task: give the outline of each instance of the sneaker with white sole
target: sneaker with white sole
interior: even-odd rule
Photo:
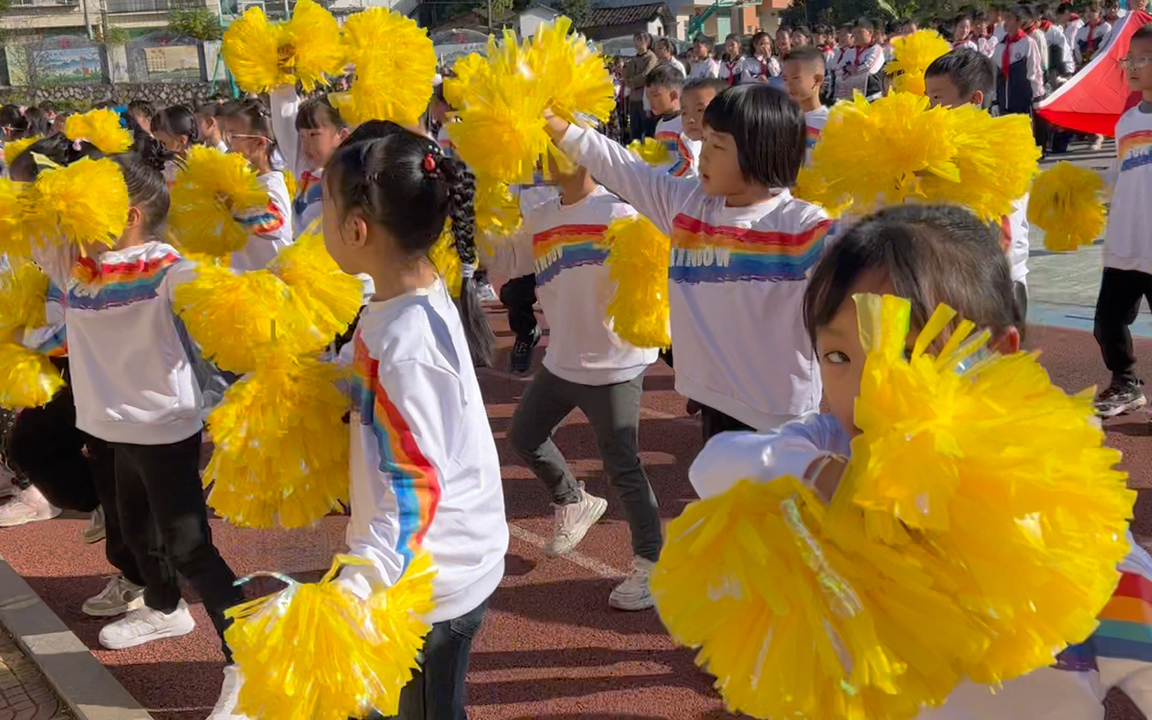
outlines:
[[[185,602],[181,600],[176,610],[170,613],[164,613],[145,606],[131,611],[125,617],[102,628],[99,634],[99,641],[103,647],[114,650],[125,649],[149,643],[157,640],[182,636],[191,633],[196,626]]]
[[[17,491],[10,502],[0,507],[0,527],[14,527],[45,520],[49,520],[60,515],[62,510],[51,505],[43,495],[33,485],[26,489]]]
[[[551,555],[557,556],[569,554],[584,538],[589,528],[597,522],[607,509],[607,500],[588,494],[584,488],[584,484],[580,483],[581,500],[576,503],[554,506],[556,533],[545,549]]]
[[[650,590],[650,577],[655,563],[640,557],[635,557],[632,573],[619,585],[613,589],[609,599],[609,606],[620,610],[637,611],[653,607],[655,602]]]
[[[212,712],[206,720],[248,720],[248,716],[238,714],[237,709],[240,691],[243,684],[243,678],[239,666],[232,664],[224,667],[224,679],[219,699]]]
[[[105,521],[105,517],[102,505],[92,513],[89,524],[83,533],[83,538],[86,544],[93,544],[104,540],[106,536]]]
[[[82,608],[84,613],[93,617],[112,617],[130,612],[144,607],[144,588],[136,585],[122,576],[116,576],[111,579],[104,589],[97,595],[85,601]]]

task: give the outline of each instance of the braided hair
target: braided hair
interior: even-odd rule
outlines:
[[[450,219],[456,249],[461,261],[462,288],[457,303],[474,364],[483,367],[491,365],[495,338],[480,305],[474,276],[477,266],[477,252],[475,244],[475,177],[462,161],[444,155],[437,143],[428,137],[414,133],[395,123],[372,121],[360,125],[339,148],[325,169],[325,179],[343,212],[358,208],[370,222],[387,230],[405,254],[412,256],[426,256],[441,235],[446,220]]]

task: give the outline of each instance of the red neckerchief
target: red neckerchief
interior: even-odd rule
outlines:
[[[1070,22],[1072,22],[1080,20],[1080,16],[1076,13],[1072,13],[1070,16]]]
[[[1087,25],[1088,30],[1087,35],[1087,51],[1092,52],[1095,48],[1095,29],[1101,25],[1101,21],[1096,23]]]
[[[759,63],[761,68],[760,78],[769,78],[769,66],[767,60],[761,60],[754,56],[754,59]],[[772,56],[768,56],[768,60],[770,60]]]
[[[854,68],[859,69],[860,64],[865,51],[866,51],[875,46],[875,43],[872,43],[862,48],[856,48],[856,53],[854,59]]]
[[[1004,45],[1004,51],[1002,63],[1002,75],[1006,80],[1009,76],[1009,71],[1011,63],[1011,47],[1013,43],[1023,40],[1026,36],[1022,29],[1018,29],[1016,33],[1012,36],[1005,36],[1003,43]]]
[[[953,43],[953,49],[956,49],[962,47],[971,41],[971,34],[960,41]]]
[[[1041,31],[1046,32],[1051,29],[1052,23],[1048,20],[1042,20],[1039,25]]]
[[[741,63],[742,57],[739,57],[735,60],[730,62],[726,61],[724,64],[728,72],[728,76],[727,80],[730,85],[734,84],[736,77],[736,73]]]

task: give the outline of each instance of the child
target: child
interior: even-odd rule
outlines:
[[[228,148],[223,139],[222,124],[218,118],[218,114],[221,104],[212,102],[200,106],[195,113],[198,125],[198,133],[203,144],[226,153]]]
[[[1102,19],[1100,5],[1094,2],[1085,6],[1085,16],[1086,22],[1077,32],[1074,47],[1075,58],[1078,67],[1082,67],[1090,62],[1106,43],[1111,31],[1111,24]]]
[[[881,95],[883,86],[882,71],[885,62],[884,49],[876,40],[876,27],[869,19],[861,18],[856,25],[853,32],[855,44],[844,56],[841,69],[841,80],[837,89],[837,97],[841,99],[851,99],[856,92],[860,92],[868,100],[876,99]]]
[[[127,115],[129,122],[129,128],[133,124],[145,134],[151,134],[151,120],[155,114],[154,106],[149,101],[136,99],[130,102],[127,106]]]
[[[682,132],[681,105],[681,96],[684,86],[684,76],[672,66],[659,66],[649,74],[646,90],[648,100],[653,113],[659,118],[656,128],[655,139],[665,146],[669,158],[668,173],[676,177],[692,177],[696,175],[697,160],[700,149],[699,143],[687,139]]]
[[[1046,51],[1048,56],[1048,66],[1049,72],[1046,80],[1051,89],[1056,89],[1075,73],[1074,57],[1071,46],[1062,28],[1054,22],[1054,17],[1046,5],[1040,15],[1039,28],[1044,33],[1046,48],[1042,47],[1042,53]]]
[[[1061,2],[1057,9],[1057,19],[1061,28],[1065,35],[1068,47],[1074,50],[1079,30],[1084,24],[1079,15],[1075,12],[1072,4],[1068,2]]]
[[[927,69],[925,75],[926,93],[933,107],[941,106],[951,108],[969,105],[984,107],[988,96],[993,92],[995,71],[984,56],[966,49],[960,49],[936,59]],[[1030,226],[1027,217],[1028,194],[1013,201],[1013,212],[1001,219],[998,229],[1002,247],[1009,260],[1017,307],[1021,323],[1026,319],[1028,298],[1026,281]]]
[[[686,70],[683,64],[675,55],[676,47],[670,39],[664,37],[656,38],[654,49],[658,62],[658,66],[670,66],[679,71],[682,75],[686,75]]]
[[[979,52],[979,47],[972,36],[972,25],[971,18],[966,14],[960,14],[953,20],[952,39],[953,49],[964,48]]]
[[[828,116],[830,110],[821,103],[820,94],[824,80],[825,66],[822,53],[815,47],[801,47],[794,49],[784,60],[784,76],[789,96],[804,111],[807,131],[807,152],[810,158],[811,149],[819,138]]]
[[[744,59],[741,37],[736,34],[729,34],[725,41],[725,56],[720,68],[719,78],[726,81],[729,86],[737,84],[741,81]]]
[[[865,356],[860,340],[853,294],[862,293],[893,294],[910,300],[913,337],[940,303],[951,305],[962,317],[991,332],[990,348],[1003,353],[1017,352],[1020,342],[1009,269],[993,233],[972,214],[958,207],[909,205],[883,210],[864,219],[833,243],[816,267],[805,298],[804,317],[820,360],[827,404],[831,412],[766,433],[730,433],[711,439],[690,468],[690,481],[702,498],[717,496],[743,477],[766,482],[788,474],[809,483],[826,500],[835,492],[851,452],[850,441],[857,434],[852,407],[858,394]],[[1104,720],[1103,694],[1111,686],[1119,687],[1142,700],[1147,711],[1152,668],[1148,663],[1104,657],[1109,650],[1106,642],[1089,642],[1099,656],[1099,689],[1093,675],[1061,662],[1004,683],[999,689],[967,682],[955,688],[942,708],[922,710],[917,720]],[[1147,586],[1152,560],[1136,546],[1119,569],[1136,575]]]
[[[685,85],[682,96],[682,121],[683,133],[691,142],[701,145],[704,139],[704,115],[708,106],[715,97],[727,88],[727,84],[723,79],[693,79]]]
[[[741,83],[766,83],[780,75],[781,71],[778,59],[773,56],[771,39],[767,32],[759,31],[752,37],[753,56],[743,59]]]
[[[231,255],[231,267],[240,271],[259,270],[267,266],[281,250],[292,243],[293,237],[291,210],[292,206],[283,172],[273,169],[272,154],[274,144],[270,113],[258,100],[245,100],[230,103],[222,107],[219,115],[225,140],[231,152],[238,153],[247,159],[259,175],[259,182],[269,195],[268,206],[237,218],[248,229],[250,240],[245,248]]]
[[[693,44],[691,60],[692,64],[689,75],[689,79],[706,78],[719,78],[720,63],[712,57],[713,49],[713,40],[705,36],[698,36]]]
[[[1043,70],[1039,48],[1036,43],[1024,30],[1024,22],[1030,18],[1031,12],[1026,6],[1017,6],[1004,14],[1005,38],[997,45],[992,57],[997,69],[996,94],[996,105],[1001,115],[1014,113],[1030,114],[1035,103],[1043,97]]]
[[[1116,126],[1118,176],[1114,185],[1104,245],[1104,270],[1096,309],[1094,334],[1100,346],[1105,365],[1112,374],[1111,384],[1097,397],[1097,410],[1102,417],[1111,417],[1146,406],[1147,399],[1134,370],[1135,358],[1129,326],[1136,319],[1143,297],[1152,295],[1152,244],[1145,215],[1152,198],[1152,48],[1152,27],[1144,26],[1131,36],[1128,54],[1123,63],[1131,91],[1142,93],[1142,101],[1122,115]]]
[[[620,339],[604,321],[613,282],[604,263],[609,249],[602,245],[604,232],[613,220],[635,214],[631,207],[598,185],[582,167],[566,175],[552,164],[551,170],[560,190],[560,197],[537,206],[526,218],[511,253],[534,257],[538,297],[550,324],[550,339],[541,370],[537,371],[513,417],[508,434],[510,444],[548,489],[555,508],[556,533],[546,550],[560,556],[572,551],[605,511],[608,502],[588,494],[574,478],[550,436],[572,409],[580,408],[592,424],[609,481],[623,502],[631,531],[634,556],[634,572],[610,594],[609,605],[620,610],[642,610],[654,605],[647,581],[662,546],[659,507],[638,456],[638,435],[644,370],[658,358],[656,349],[639,349]]]
[[[781,90],[756,84],[727,89],[710,103],[704,115],[705,140],[701,154],[699,181],[671,177],[593,131],[574,127],[557,118],[549,118],[549,131],[565,152],[600,181],[617,192],[671,238],[672,252],[669,275],[672,338],[676,338],[676,391],[702,406],[704,438],[735,428],[770,428],[817,411],[821,385],[812,351],[798,317],[808,271],[822,252],[824,236],[832,225],[820,208],[793,198],[787,188],[794,184],[804,159],[806,134],[803,113]]]
[[[320,216],[322,201],[321,177],[323,169],[341,143],[350,135],[350,129],[337,110],[333,108],[326,96],[320,95],[300,104],[294,119],[290,118],[277,134],[283,144],[299,148],[295,166],[300,169],[297,193],[293,201],[293,227],[296,232],[303,232]]]
[[[106,649],[123,649],[190,633],[196,625],[182,597],[177,575],[185,577],[201,598],[220,636],[228,624],[223,611],[243,599],[234,574],[212,543],[199,473],[201,437],[200,397],[185,341],[177,327],[171,301],[175,287],[193,272],[175,249],[157,239],[170,204],[153,141],[146,141],[141,150],[112,158],[120,165],[131,201],[126,229],[114,248],[73,260],[75,249],[66,247],[47,252],[37,261],[67,294],[65,315],[70,366],[78,428],[91,437],[88,444],[97,491],[107,516],[109,560],[124,572],[131,586],[120,586],[116,577],[105,592],[85,604],[86,609],[99,598],[101,616],[131,610],[125,617],[101,629],[99,640]],[[121,536],[129,556],[115,557],[117,535]],[[79,151],[91,156],[90,147],[82,143]],[[139,603],[139,586],[143,586],[143,605]]]
[[[837,43],[835,53],[831,62],[828,67],[832,77],[832,95],[833,101],[839,97],[840,89],[843,83],[842,79],[848,52],[854,48],[855,41],[852,24],[844,24],[837,32]]]
[[[492,594],[503,575],[508,538],[499,460],[470,355],[470,346],[481,341],[475,325],[485,319],[459,313],[427,256],[450,216],[464,263],[474,262],[471,176],[460,161],[444,157],[434,141],[390,123],[365,123],[335,154],[324,172],[324,237],[328,251],[346,273],[372,275],[376,294],[364,311],[354,338],[354,402],[352,444],[351,516],[347,540],[351,554],[373,561],[371,567],[347,569],[342,579],[362,595],[373,583],[395,583],[417,550],[429,550],[437,571],[434,588],[435,609],[424,619],[433,626],[423,647],[422,668],[401,692],[398,717],[407,720],[465,717],[465,678],[471,644]]]
[[[191,146],[199,143],[199,124],[193,112],[182,106],[174,106],[158,111],[151,121],[152,134],[172,155],[166,160],[163,174],[170,188]]]

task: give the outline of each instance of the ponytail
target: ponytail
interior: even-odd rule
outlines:
[[[475,241],[476,220],[474,203],[476,188],[476,178],[462,161],[442,155],[437,165],[448,187],[449,209],[455,245],[461,264],[461,291],[457,302],[465,332],[475,365],[479,367],[491,367],[495,337],[481,306],[475,274],[478,268],[478,259]]]

